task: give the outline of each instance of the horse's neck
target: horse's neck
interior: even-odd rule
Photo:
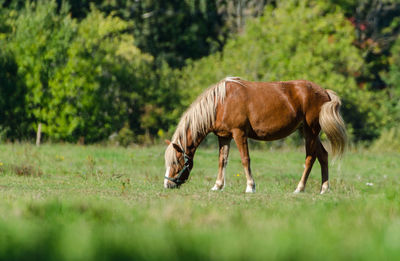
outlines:
[[[198,147],[204,139],[208,134],[199,134],[197,135],[195,140],[192,139],[192,136],[190,130],[188,130],[187,135],[187,140],[186,145],[187,153],[192,159]]]

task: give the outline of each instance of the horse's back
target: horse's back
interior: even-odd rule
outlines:
[[[230,129],[237,128],[246,129],[249,137],[257,139],[270,140],[282,138],[287,136],[294,131],[304,119],[311,124],[317,120],[321,105],[325,102],[330,100],[324,89],[314,83],[302,80],[295,81],[275,82],[251,82],[247,81],[233,82],[227,82],[226,93],[226,97],[223,105],[218,107],[216,124],[219,129]]]

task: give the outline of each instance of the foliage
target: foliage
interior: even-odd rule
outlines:
[[[393,151],[400,152],[400,128],[397,126],[386,130],[383,130],[380,137],[374,141],[374,142],[371,147],[373,151],[379,151],[377,152],[388,151]]]
[[[179,0],[157,1],[152,0],[138,1],[130,0],[126,1],[82,0],[57,0],[58,6],[67,3],[72,17],[82,20],[90,13],[91,5],[107,14],[112,13],[125,20],[134,22],[133,26],[128,31],[134,35],[136,44],[145,52],[152,54],[159,66],[164,62],[175,68],[184,66],[186,58],[197,59],[221,49],[225,43],[227,37],[241,31],[247,18],[257,16],[261,14],[266,3],[274,2],[274,0],[242,0],[238,1],[214,0]],[[20,9],[25,0],[14,0],[2,5],[11,6],[15,9]]]
[[[360,75],[356,78],[360,84],[374,90],[380,90],[386,88],[388,84],[382,76],[388,71],[390,56],[390,50],[398,36],[400,31],[400,2],[396,0],[374,1],[376,0],[334,0],[333,2],[341,6],[345,14],[354,27],[356,39],[354,43],[363,53],[364,65]]]
[[[75,137],[83,136],[90,142],[107,137],[113,130],[121,128],[124,121],[128,116],[140,114],[135,100],[140,96],[147,83],[143,78],[146,74],[150,74],[151,57],[143,54],[133,45],[133,36],[121,33],[129,25],[121,19],[110,16],[106,17],[97,10],[93,10],[79,25],[76,36],[70,44],[67,54],[68,61],[55,75],[50,83],[52,91],[59,96],[50,102],[47,114],[48,130],[49,135],[53,133],[66,140],[71,134]],[[128,113],[130,109],[133,113]]]
[[[385,105],[391,118],[390,122],[386,126],[385,132],[382,132],[381,136],[377,141],[375,145],[379,147],[383,147],[386,143],[390,149],[397,146],[397,139],[399,127],[400,115],[400,50],[400,38],[398,38],[394,44],[391,50],[392,55],[389,61],[389,71],[383,75],[383,79],[387,82],[389,87],[387,91],[387,96],[390,98],[385,101]],[[393,143],[389,146],[390,141],[388,139],[393,138]]]
[[[30,119],[30,132],[34,131],[38,123],[44,123],[43,131],[50,139],[73,141],[84,138],[87,143],[101,140],[122,127],[124,122],[129,122],[131,130],[136,134],[147,132],[155,135],[159,129],[168,130],[168,126],[162,118],[170,119],[166,111],[171,109],[170,102],[175,100],[176,95],[174,91],[171,69],[166,65],[161,65],[156,74],[153,68],[153,59],[150,55],[142,53],[135,45],[133,36],[124,32],[133,25],[111,14],[107,16],[95,8],[81,22],[69,17],[67,6],[58,9],[55,2],[39,2],[35,4],[27,2],[27,6],[16,15],[11,10],[9,14],[8,26],[12,28],[4,41],[15,60],[14,78],[19,78],[24,85],[14,94],[24,97],[18,101],[27,107],[18,108],[24,116]],[[2,85],[4,101],[7,93],[7,83],[13,81],[10,67],[7,78]],[[3,118],[1,123],[9,129],[16,127]],[[16,121],[26,121],[22,118],[15,118]],[[2,66],[12,66],[3,62]],[[12,137],[19,136],[9,132]],[[152,111],[152,106],[158,109]]]
[[[126,147],[132,143],[134,142],[134,134],[129,127],[129,123],[125,123],[122,129],[116,134],[112,136],[110,136],[112,142],[113,141],[114,141],[116,145],[120,145],[124,147]]]
[[[15,56],[16,63],[18,67],[18,77],[22,78],[26,86],[26,90],[24,100],[28,107],[26,111],[28,117],[35,119],[34,125],[41,122],[47,123],[48,113],[54,109],[48,106],[56,97],[56,96],[50,85],[50,81],[55,75],[59,67],[63,66],[67,59],[67,49],[74,36],[75,23],[69,18],[65,9],[61,10],[61,15],[59,16],[55,13],[56,7],[55,2],[51,2],[47,4],[40,2],[36,5],[27,1],[26,8],[15,17],[10,18],[9,22],[13,32],[8,39],[8,47]],[[33,130],[35,126],[31,126]]]
[[[385,76],[386,76],[386,80],[389,84],[391,86],[390,90],[392,95],[396,97],[400,97],[400,37],[399,37],[393,46],[391,50],[392,56],[390,60],[390,64],[389,71]]]
[[[155,58],[157,66],[161,66],[163,62],[167,62],[172,68],[183,67],[187,58],[191,58],[196,59],[206,55],[222,47],[226,34],[219,34],[224,31],[222,17],[218,12],[217,1],[211,0],[173,0],[165,1],[149,0],[135,1],[131,0],[125,1],[103,1],[99,0],[93,1],[83,0],[85,1],[66,0],[71,7],[71,12],[73,16],[82,19],[89,13],[91,4],[95,5],[98,9],[107,14],[113,13],[117,16],[127,21],[133,21],[135,25],[128,30],[134,35],[136,44],[145,52],[150,54]]]
[[[174,0],[168,1],[147,0],[136,2],[133,6],[133,11],[130,17],[134,20],[136,25],[134,33],[138,40],[139,47],[151,54],[159,61],[167,61],[170,66],[177,67],[182,67],[186,59],[190,58],[195,59],[208,55],[211,52],[221,47],[223,39],[220,39],[219,30],[222,25],[221,17],[218,14],[215,1],[203,0],[190,1]]]
[[[56,0],[48,1],[0,0],[0,71],[0,139],[32,139],[39,122],[43,125],[44,137],[53,140],[97,142],[105,139],[112,133],[118,133],[126,122],[135,142],[151,142],[172,132],[183,110],[208,86],[227,76],[240,76],[246,79],[264,81],[306,79],[316,82],[323,87],[336,90],[343,99],[343,113],[354,141],[370,141],[380,136],[382,130],[396,127],[394,123],[400,120],[398,66],[398,43],[400,6],[397,0],[377,1],[336,0],[328,2],[319,0],[295,1],[268,0],[256,1],[251,0],[229,1],[222,0],[168,1],[97,1]]]
[[[6,50],[0,50],[0,85],[1,89],[0,98],[0,140],[5,139],[11,139],[15,137],[26,137],[26,130],[29,128],[30,120],[26,113],[26,106],[25,97],[26,87],[23,82],[18,76],[18,67],[16,63],[15,58],[11,53]],[[0,39],[0,44],[3,43]]]

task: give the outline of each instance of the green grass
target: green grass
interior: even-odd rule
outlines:
[[[251,150],[252,167],[257,187],[256,194],[244,194],[246,183],[237,149],[232,147],[227,173],[227,186],[224,192],[211,192],[217,173],[217,149],[200,148],[196,154],[194,168],[189,182],[177,190],[166,190],[162,188],[164,171],[164,147],[140,147],[127,149],[114,147],[63,145],[44,145],[38,148],[29,144],[0,145],[0,246],[0,260],[121,260],[125,259],[146,260],[280,260],[400,260],[400,153],[349,152],[339,165],[330,166],[331,192],[325,195],[318,195],[321,181],[318,162],[314,166],[305,193],[298,195],[292,194],[302,173],[304,161],[303,150]]]

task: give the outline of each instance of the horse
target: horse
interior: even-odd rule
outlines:
[[[321,181],[320,194],[329,192],[328,153],[320,141],[320,131],[324,132],[329,140],[332,154],[336,159],[344,153],[347,142],[346,128],[340,113],[341,102],[339,96],[332,90],[324,89],[311,81],[301,80],[270,82],[255,82],[247,81],[238,77],[227,77],[203,92],[191,105],[182,116],[171,141],[166,140],[168,145],[165,152],[165,165],[164,188],[176,188],[181,186],[188,178],[193,166],[193,161],[196,150],[205,137],[212,132],[218,137],[219,149],[219,164],[218,173],[215,184],[211,190],[220,191],[224,189],[227,164],[231,140],[234,139],[241,156],[241,160],[247,180],[246,193],[253,193],[257,190],[250,166],[250,159],[248,145],[248,138],[257,140],[270,141],[285,138],[297,129],[302,128],[305,140],[305,150],[306,154],[304,171],[294,193],[304,192],[309,174],[316,159],[320,162],[322,183]]]

